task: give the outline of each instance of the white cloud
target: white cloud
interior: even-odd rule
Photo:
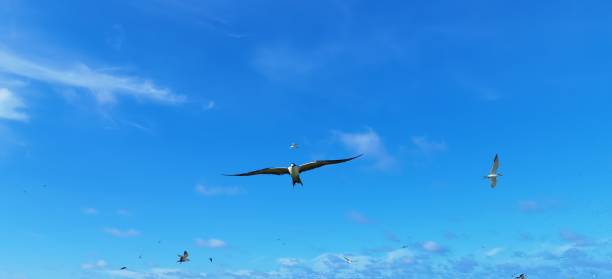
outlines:
[[[424,241],[421,246],[423,249],[423,250],[434,253],[441,253],[446,251],[446,249],[434,241]]]
[[[243,194],[246,192],[241,188],[239,187],[222,187],[208,186],[201,184],[200,184],[195,187],[196,192],[204,196],[209,196],[207,197],[216,196],[233,196]]]
[[[443,141],[432,141],[427,139],[427,137],[423,136],[413,136],[411,139],[412,143],[418,148],[418,150],[428,155],[432,154],[446,151],[448,149],[447,144]]]
[[[140,232],[136,230],[132,229],[125,230],[121,230],[116,228],[105,228],[104,231],[109,234],[116,237],[132,237],[139,236],[140,234]]]
[[[354,222],[360,224],[367,224],[371,223],[371,220],[363,214],[359,212],[355,211],[352,211],[347,214],[347,217]]]
[[[210,110],[214,108],[215,108],[216,104],[215,101],[211,101],[213,100],[209,101],[205,107],[204,106],[204,110]]]
[[[214,238],[206,239],[196,238],[195,243],[196,241],[196,245],[200,247],[213,248],[221,248],[226,247],[227,244],[222,240]]]
[[[413,261],[413,254],[410,250],[406,249],[396,249],[398,250],[394,250],[387,253],[386,261],[390,263],[400,262],[405,263],[412,263]]]
[[[63,68],[27,59],[10,52],[0,49],[0,72],[6,73],[48,83],[57,84],[72,87],[88,89],[94,94],[100,102],[108,102],[113,101],[115,95],[128,95],[144,99],[148,99],[164,103],[180,103],[185,100],[185,96],[173,94],[170,90],[156,86],[152,81],[140,78],[114,75],[100,71],[95,70],[83,64],[70,68]]]
[[[96,208],[92,208],[91,207],[87,208],[83,208],[82,211],[85,214],[90,215],[94,215],[98,214],[98,210]]]
[[[299,264],[300,262],[300,260],[295,258],[280,258],[276,261],[282,266],[295,266]]]
[[[30,117],[22,111],[26,107],[22,100],[17,96],[13,92],[6,88],[0,88],[0,118],[11,120],[22,121],[27,121]]]
[[[98,261],[91,263],[86,263],[81,265],[82,269],[90,269],[103,268],[107,266],[107,265],[106,261],[102,260],[98,260]]]
[[[489,250],[484,253],[486,257],[493,257],[497,255],[503,251],[505,249],[501,247],[497,247]]]
[[[341,132],[335,132],[335,134],[342,144],[348,149],[361,154],[374,158],[378,161],[376,166],[385,167],[392,164],[394,160],[388,153],[379,135],[373,129],[369,129],[364,132],[349,133]]]

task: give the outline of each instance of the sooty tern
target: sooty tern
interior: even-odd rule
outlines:
[[[292,179],[293,186],[298,183],[303,186],[303,184],[300,178],[300,173],[321,167],[327,165],[343,163],[357,158],[362,156],[363,154],[349,158],[334,160],[319,160],[303,164],[298,166],[292,162],[289,167],[285,168],[266,168],[245,173],[235,174],[226,174],[226,176],[247,176],[263,174],[269,174],[280,175],[289,174]]]

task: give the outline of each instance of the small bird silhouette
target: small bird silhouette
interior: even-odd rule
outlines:
[[[352,259],[351,259],[347,257],[343,257],[346,263],[351,264],[352,263]]]
[[[298,148],[299,147],[297,143],[292,143],[290,146],[291,149],[294,150]]]
[[[213,258],[209,258],[209,260],[212,264],[213,261]]]
[[[176,262],[181,263],[190,261],[188,257],[189,257],[189,253],[186,251],[184,251],[183,255],[179,255],[178,254],[179,260]]]
[[[121,267],[120,270],[125,270],[128,268],[124,266],[125,267]]]

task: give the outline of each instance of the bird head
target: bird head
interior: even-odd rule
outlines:
[[[291,163],[290,166],[293,167],[297,166],[295,163]]]

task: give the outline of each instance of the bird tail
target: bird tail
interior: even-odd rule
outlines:
[[[292,177],[293,186],[295,186],[295,184],[299,184],[303,186],[303,184],[300,177],[298,176],[296,177]]]

